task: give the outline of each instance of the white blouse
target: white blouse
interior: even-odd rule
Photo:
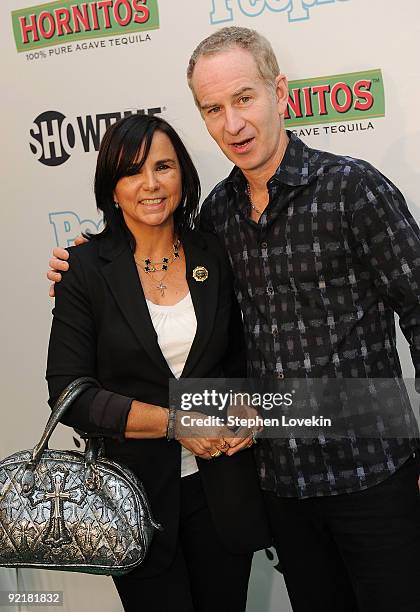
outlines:
[[[157,334],[158,343],[170,369],[176,378],[180,377],[192,345],[196,333],[197,325],[196,317],[190,293],[174,305],[158,305],[150,301],[146,300],[153,325]],[[194,455],[182,446],[181,465],[181,477],[193,474],[198,471],[197,463]]]

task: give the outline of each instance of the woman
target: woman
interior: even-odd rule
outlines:
[[[83,375],[95,377],[103,388],[90,387],[75,403],[62,421],[87,433],[104,435],[106,456],[126,464],[140,477],[147,491],[155,517],[165,529],[155,535],[145,564],[128,574],[114,579],[125,610],[201,612],[218,610],[245,611],[247,586],[253,551],[269,545],[252,452],[244,448],[252,443],[251,438],[233,442],[227,429],[225,439],[196,438],[167,441],[167,431],[174,425],[168,409],[168,382],[174,377],[210,378],[245,375],[241,320],[233,295],[230,268],[216,237],[192,230],[198,207],[200,189],[197,173],[181,140],[171,126],[159,117],[133,115],[108,128],[99,151],[95,180],[96,205],[104,214],[105,230],[85,244],[69,250],[70,269],[56,288],[56,300],[49,347],[47,374],[51,406],[69,381]]]

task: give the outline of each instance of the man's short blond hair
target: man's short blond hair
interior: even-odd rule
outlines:
[[[259,74],[266,84],[274,89],[276,77],[280,74],[280,69],[275,55],[271,45],[266,38],[254,30],[242,27],[230,26],[217,31],[199,43],[190,58],[187,70],[187,80],[197,105],[198,103],[192,84],[192,80],[194,69],[199,58],[202,56],[214,55],[231,49],[237,46],[248,51],[253,57],[256,63]]]

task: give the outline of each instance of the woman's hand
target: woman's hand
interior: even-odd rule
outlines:
[[[205,414],[199,412],[191,411],[186,412],[179,410],[176,414],[175,437],[180,443],[183,446],[197,456],[204,459],[213,459],[230,448],[225,439],[232,436],[232,431],[224,425],[223,421]]]
[[[224,438],[201,438],[195,437],[193,438],[179,438],[178,440],[181,445],[195,455],[203,459],[213,459],[221,455],[217,453],[223,453],[225,449],[229,448],[224,441]]]
[[[240,425],[235,431],[234,437],[226,438],[226,442],[228,443],[230,448],[225,453],[226,455],[231,456],[244,449],[251,447],[255,442],[255,435],[263,429],[262,427],[256,424],[257,418],[259,415],[258,411],[254,408],[250,406],[240,404],[238,405],[231,405],[228,409],[228,415],[231,417],[235,417]]]
[[[178,411],[176,419],[175,436],[181,444],[195,455],[205,459],[215,458],[215,454],[221,452],[231,456],[244,449],[248,448],[254,444],[255,433],[262,428],[256,427],[238,427],[234,432],[226,426],[216,421],[211,421],[211,424],[205,424],[210,416],[197,412],[189,412]],[[227,413],[241,419],[248,419],[253,422],[258,414],[254,407],[242,406],[230,406]]]

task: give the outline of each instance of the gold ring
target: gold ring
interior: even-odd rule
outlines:
[[[217,449],[215,453],[210,453],[211,458],[216,458],[220,456],[221,454],[222,456],[222,451],[218,450]]]

